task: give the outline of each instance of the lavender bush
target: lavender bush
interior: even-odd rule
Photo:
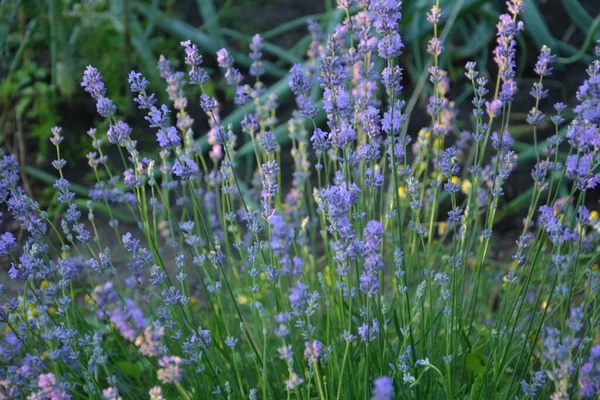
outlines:
[[[544,46],[534,67],[539,79],[529,91],[536,101],[526,120],[533,126],[535,165],[531,170],[531,201],[511,258],[507,263],[489,256],[495,246],[494,221],[503,204],[503,186],[519,162],[510,132],[513,99],[519,88],[515,80],[516,38],[525,27],[519,19],[523,1],[511,0],[498,23],[494,57],[499,73],[492,79],[479,74],[475,62],[467,62],[465,76],[473,84],[472,130],[459,130],[459,115],[448,95],[450,80],[438,61],[445,48],[437,29],[445,16],[436,4],[427,15],[434,32],[429,42],[431,95],[426,109],[430,122],[415,135],[409,133],[401,66],[395,64],[404,47],[397,29],[402,3],[395,0],[338,0],[347,17],[327,38],[316,23],[309,24],[313,37],[306,63],[293,66],[288,79],[297,104],[284,133],[291,138],[290,161],[286,161],[275,132],[277,101],[262,83],[261,36],[255,36],[251,44],[249,77],[244,77],[225,48],[216,53],[226,81],[235,91],[235,105],[253,105],[239,127],[221,123],[219,101],[204,91],[209,78],[196,45],[184,41],[186,72],[178,71],[162,56],[157,65],[172,104],[159,104],[141,73],[131,71],[129,85],[161,149],[157,157],[139,153],[132,128],[120,118],[97,69],[88,66],[80,86],[96,101],[98,113],[110,122],[108,132],[88,131],[95,150],[87,156],[97,180],[84,207],[63,175],[67,164],[61,156],[61,128],[52,129],[57,200],[67,210],[57,222],[20,188],[16,158],[4,154],[1,163],[0,198],[10,217],[22,225],[18,237],[7,231],[0,236],[0,255],[11,260],[9,275],[16,283],[2,284],[3,304],[0,320],[5,329],[0,338],[0,399],[240,399],[545,398],[596,398],[600,393],[599,272],[597,266],[600,219],[586,207],[600,179],[600,60],[594,61],[577,93],[578,104],[571,110],[559,102],[549,118],[541,112],[549,91],[543,87],[556,57]],[[194,131],[185,91],[188,86],[200,87],[199,103],[209,123],[208,143],[197,140],[206,133]],[[249,185],[241,176],[240,156],[252,153],[258,166]],[[100,235],[98,208],[107,211],[112,236]],[[538,140],[538,127],[549,119],[556,133],[546,140]],[[123,212],[136,220],[135,230],[118,222]],[[324,112],[328,127],[317,124]],[[566,196],[558,190],[570,181]]]

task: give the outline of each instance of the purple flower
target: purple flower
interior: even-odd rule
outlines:
[[[327,134],[319,128],[316,128],[313,133],[311,139],[310,139],[313,145],[315,152],[319,155],[326,151],[330,148],[331,143],[329,139]]]
[[[288,297],[292,307],[296,309],[300,309],[305,305],[307,301],[310,296],[306,289],[308,289],[308,286],[298,280],[295,287],[290,288],[290,293]]]
[[[314,339],[313,341],[305,343],[305,348],[304,355],[308,360],[312,362],[316,362],[323,354],[323,349],[324,347],[322,343]]]
[[[182,362],[181,358],[176,356],[165,356],[159,359],[158,363],[161,368],[157,372],[157,376],[158,380],[165,384],[169,384],[180,383],[182,376],[182,371],[180,366]]]
[[[518,89],[516,82],[512,79],[508,79],[502,84],[502,88],[500,92],[498,97],[501,101],[505,103],[512,102],[515,94],[517,93]]]
[[[149,83],[142,74],[133,70],[131,70],[128,78],[128,82],[130,85],[130,90],[135,93],[140,92],[145,90],[149,84]]]
[[[292,372],[288,380],[285,381],[286,387],[287,390],[292,391],[304,383],[304,381],[299,375],[294,372]]]
[[[374,17],[374,21],[373,25],[378,33],[383,35],[397,30],[398,26],[398,21],[401,17],[401,8],[402,2],[397,0],[371,0],[368,8]]]
[[[394,32],[389,35],[384,36],[378,43],[378,48],[379,56],[386,60],[394,58],[402,54],[402,50],[404,45],[399,34]]]
[[[126,146],[127,142],[132,131],[131,127],[126,123],[119,119],[114,125],[110,125],[108,130],[107,135],[109,142],[117,144],[121,146]]]
[[[310,83],[303,73],[303,69],[301,64],[294,64],[290,70],[289,77],[289,86],[293,93],[298,96],[298,95],[305,94],[310,90],[312,85]]]
[[[66,392],[65,385],[57,381],[56,377],[51,373],[39,375],[38,384],[40,391],[35,394],[39,397],[34,398],[44,398],[54,400],[70,400],[71,396]]]
[[[568,156],[566,162],[566,173],[568,178],[575,180],[577,187],[583,191],[596,187],[600,179],[599,174],[592,175],[592,165],[595,153],[587,153],[582,156],[572,155]]]
[[[435,56],[439,56],[444,50],[444,45],[442,41],[438,38],[434,37],[435,38],[431,38],[427,46],[427,52]]]
[[[106,118],[114,116],[114,115],[116,111],[116,107],[111,100],[105,97],[100,97],[97,102],[97,111],[101,116]]]
[[[156,135],[159,144],[161,148],[165,149],[170,150],[174,149],[180,145],[181,140],[179,136],[176,127],[171,126],[164,129],[160,128]]]
[[[277,150],[278,150],[279,147],[277,143],[277,140],[274,134],[270,131],[267,131],[259,135],[259,141],[260,145],[267,153],[271,153]]]
[[[84,72],[81,84],[85,91],[91,95],[94,99],[98,99],[102,97],[106,94],[106,89],[104,85],[102,80],[102,76],[97,69],[89,65]]]
[[[345,119],[341,121],[339,129],[333,129],[330,136],[331,142],[334,146],[341,149],[350,144],[356,139],[356,133],[351,123],[350,123]]]
[[[185,63],[191,67],[191,68],[188,74],[190,79],[190,83],[202,85],[209,80],[208,74],[199,66],[202,64],[202,58],[199,54],[198,47],[189,40],[181,42],[181,44],[185,49],[186,56],[185,59]]]
[[[370,328],[368,324],[364,324],[358,328],[358,332],[362,342],[370,342],[375,341],[379,332],[379,327],[378,323],[376,319],[374,319]]]
[[[217,51],[216,56],[217,54],[217,60],[219,67],[226,69],[227,68],[231,67],[233,63],[233,59],[225,48],[221,48],[221,49]]]
[[[379,290],[379,280],[376,273],[371,270],[363,271],[359,279],[359,287],[361,291],[365,293],[370,297],[375,297]]]
[[[551,65],[555,60],[556,56],[551,54],[551,49],[544,45],[541,50],[534,68],[535,73],[541,76],[547,76],[551,75],[553,69]]]
[[[202,56],[200,56],[197,46],[194,44],[192,44],[190,40],[182,41],[180,44],[184,47],[186,56],[185,61],[186,64],[192,67],[192,69],[197,68],[202,62]]]
[[[184,154],[180,157],[182,161],[178,160],[173,164],[172,170],[173,174],[177,176],[183,180],[189,180],[191,176],[198,172],[198,166],[190,157]]]
[[[374,380],[374,387],[373,387],[371,400],[392,400],[394,397],[394,390],[393,383],[391,378],[387,376],[383,376]]]
[[[262,47],[262,43],[263,39],[259,34],[255,34],[252,38],[252,40],[249,46],[251,51],[249,58],[253,61],[250,67],[249,72],[251,76],[255,76],[257,77],[263,75],[265,71],[261,61],[262,55],[260,51]]]
[[[402,89],[401,83],[403,78],[402,75],[402,70],[399,66],[395,66],[392,68],[386,67],[382,72],[382,82],[388,91],[388,95],[396,95],[400,93]]]

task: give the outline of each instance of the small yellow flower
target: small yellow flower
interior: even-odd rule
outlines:
[[[46,289],[49,285],[49,282],[45,280],[43,281],[42,281],[40,285],[40,289],[42,290]]]
[[[418,138],[429,139],[431,135],[431,132],[428,130],[421,129],[418,133]]]
[[[438,235],[441,236],[446,232],[447,228],[447,224],[444,222],[439,222],[438,227]]]
[[[66,259],[67,259],[69,255],[68,254],[68,253],[64,251],[62,252],[61,253],[61,258]]]
[[[594,210],[590,212],[590,218],[591,222],[596,222],[598,219],[600,215],[598,211]]]
[[[459,185],[461,181],[459,177],[456,176],[452,176],[450,180],[453,184]]]
[[[91,302],[92,299],[91,299],[90,295],[86,294],[84,298],[85,301],[87,302]]]
[[[398,187],[398,195],[403,199],[407,197],[407,193],[406,188],[405,186],[402,186]]]
[[[596,271],[600,270],[600,267],[597,263],[592,266],[592,270]]]
[[[48,311],[50,315],[55,315],[57,311],[56,307],[52,306],[49,306]]]
[[[241,294],[239,295],[238,295],[236,299],[238,303],[238,304],[243,305],[248,304],[249,301],[247,296]]]
[[[198,303],[198,299],[196,297],[192,296],[190,299],[190,304],[193,306],[197,304]]]
[[[543,309],[544,308],[545,309],[548,305],[548,300],[546,299],[545,301],[544,299],[541,305]]]
[[[324,277],[326,285],[330,287],[332,286],[331,275],[330,270],[331,272],[331,270],[329,265],[326,265],[324,271]]]
[[[301,229],[302,231],[306,231],[306,228],[309,222],[309,218],[307,217],[303,219],[301,225]]]
[[[463,179],[461,186],[461,190],[464,194],[469,195],[471,192],[472,187],[472,183],[467,179],[465,179],[464,181]]]
[[[433,142],[433,149],[438,150],[442,150],[444,145],[442,137],[437,137]]]

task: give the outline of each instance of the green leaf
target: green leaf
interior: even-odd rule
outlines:
[[[471,353],[467,355],[466,360],[466,366],[473,374],[477,375],[481,375],[485,372],[487,361],[488,363],[488,358],[479,352],[474,352],[476,353]]]
[[[129,377],[134,379],[138,379],[141,375],[143,372],[143,368],[140,366],[129,361],[123,360],[124,361],[119,361],[117,362],[117,366],[122,370],[125,375]]]
[[[303,59],[301,59],[288,50],[272,44],[264,40],[262,44],[262,50],[266,53],[272,54],[282,60],[288,61],[290,63],[301,63]],[[252,39],[250,36],[232,29],[226,28],[222,28],[221,31],[226,35],[234,39],[242,41],[246,43],[250,43]]]
[[[565,11],[575,25],[579,27],[582,31],[587,32],[589,28],[592,23],[592,18],[583,7],[577,0],[561,0]]]
[[[161,29],[165,32],[182,40],[190,40],[198,46],[201,50],[215,54],[220,48],[217,42],[207,35],[199,31],[194,27],[186,23],[181,20],[170,16],[160,11],[155,10],[148,6],[139,2],[132,3],[132,8],[138,11],[146,17],[155,21],[157,27]],[[277,67],[270,62],[264,61],[263,64],[266,73],[272,76],[279,77],[285,76],[287,71]],[[246,68],[250,67],[252,61],[246,54],[237,52],[231,52],[235,62]]]
[[[523,19],[526,27],[527,32],[531,33],[531,38],[539,50],[544,45],[546,45],[552,49],[556,49],[556,40],[552,35],[543,18],[538,7],[537,2],[533,1],[525,1],[522,12]]]
[[[218,21],[218,17],[215,8],[213,0],[196,0],[198,10],[202,17],[203,21],[203,26],[207,29],[211,36],[217,43],[219,47],[225,47],[226,45],[222,35],[222,31],[219,25]]]
[[[561,57],[557,58],[557,62],[561,64],[569,64],[578,61],[584,57],[588,48],[595,38],[597,32],[600,27],[600,15],[594,19],[588,29],[586,38],[581,48],[574,54],[568,58],[563,58]]]

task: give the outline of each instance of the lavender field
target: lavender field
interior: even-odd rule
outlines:
[[[290,21],[276,22],[294,8],[267,2],[53,1],[0,5],[0,20],[17,21],[0,30],[0,47],[15,58],[0,65],[0,143],[0,399],[170,399],[373,399],[599,399],[600,389],[600,10],[593,2],[557,1],[565,13],[535,0],[484,1],[308,0],[303,14]],[[266,28],[246,19],[264,11]],[[35,48],[48,50],[50,59],[36,58]],[[189,8],[203,20],[195,29]],[[93,42],[114,42],[97,51]]]

